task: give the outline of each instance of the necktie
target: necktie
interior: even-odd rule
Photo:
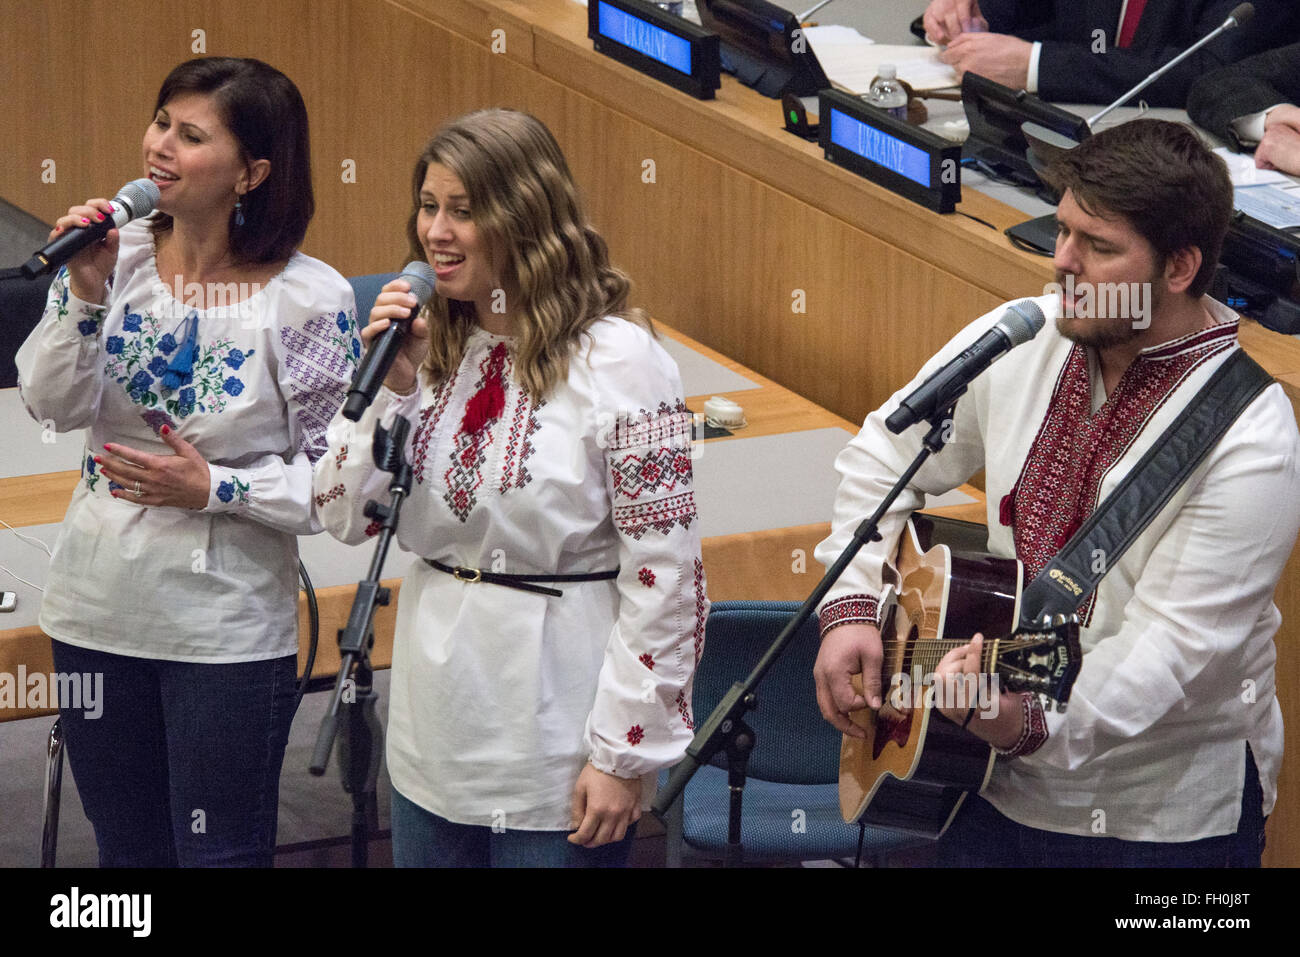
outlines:
[[[1119,33],[1117,44],[1118,48],[1126,48],[1130,46],[1137,29],[1139,21],[1146,4],[1146,0],[1128,0]]]

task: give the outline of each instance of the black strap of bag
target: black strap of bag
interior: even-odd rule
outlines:
[[[1188,405],[1098,508],[1085,521],[1068,542],[1023,591],[1021,605],[1022,629],[1046,616],[1073,615],[1104,577],[1207,455],[1245,408],[1275,380],[1239,348],[1219,367]]]

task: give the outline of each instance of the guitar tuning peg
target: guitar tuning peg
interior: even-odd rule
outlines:
[[[1058,628],[1064,626],[1067,621],[1067,616],[1063,614],[1057,614],[1053,620],[1053,626]]]

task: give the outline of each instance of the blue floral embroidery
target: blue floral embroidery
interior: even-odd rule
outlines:
[[[350,331],[350,323],[345,312],[340,312],[335,320],[336,324],[340,331],[346,334]]]
[[[123,387],[132,401],[149,409],[160,407],[172,416],[183,419],[196,411],[218,413],[224,410],[230,398],[242,394],[246,383],[239,378],[224,375],[225,369],[239,369],[257,350],[237,350],[232,339],[224,337],[198,347],[191,375],[185,378],[175,392],[166,388],[161,381],[167,370],[166,356],[176,351],[178,347],[174,332],[161,332],[162,319],[147,312],[132,312],[129,304],[124,304],[126,316],[122,330],[134,335],[108,337],[104,347],[109,356],[104,371]]]
[[[360,340],[354,337],[351,341],[352,355],[354,359],[358,359],[360,355]]]
[[[127,387],[127,391],[135,399],[137,394],[142,395],[148,391],[149,387],[154,381],[153,377],[146,371],[140,369],[131,380]]]
[[[249,497],[250,486],[242,481],[237,477],[232,476],[230,480],[219,483],[216,493],[219,500],[225,503],[229,503],[234,499],[238,505],[248,505]]]
[[[52,301],[55,305],[57,319],[61,321],[69,315],[70,285],[67,266],[60,268],[51,286]],[[77,322],[77,329],[85,337],[96,336],[106,311],[106,307],[91,307],[86,317]]]
[[[83,472],[88,490],[93,491],[100,477],[97,473],[93,455],[88,454],[84,463]]]

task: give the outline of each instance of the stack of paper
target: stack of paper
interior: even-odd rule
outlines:
[[[832,82],[854,92],[865,94],[882,63],[893,63],[897,69],[897,76],[917,90],[929,90],[959,86],[956,72],[938,60],[939,48],[917,45],[899,45],[877,44],[851,27],[839,26],[806,27],[804,32],[814,53]]]

